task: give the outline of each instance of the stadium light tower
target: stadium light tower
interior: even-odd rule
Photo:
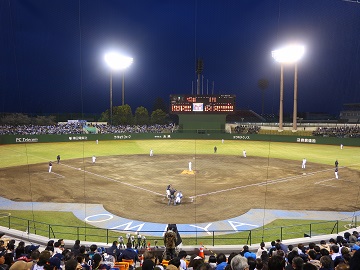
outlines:
[[[110,124],[112,124],[112,112],[113,108],[112,101],[112,75],[113,71],[122,70],[123,70],[122,83],[122,105],[124,105],[124,98],[125,88],[124,79],[125,81],[124,74],[125,74],[124,70],[132,64],[133,60],[133,58],[121,55],[121,54],[115,52],[112,52],[105,54],[105,58],[104,56],[105,61],[110,68],[110,120]]]
[[[289,63],[294,63],[295,67],[294,82],[294,96],[293,119],[293,132],[297,132],[297,91],[298,93],[297,84],[297,72],[298,74],[297,62],[301,59],[305,52],[305,47],[301,45],[290,45],[280,49],[272,51],[272,56],[276,61],[280,63],[281,67],[280,84],[280,97],[279,120],[279,132],[283,131],[283,99],[284,77],[284,64]]]

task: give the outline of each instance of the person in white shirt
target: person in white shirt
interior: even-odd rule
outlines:
[[[180,204],[183,196],[181,191],[178,191],[176,195],[175,202],[175,204]]]
[[[261,241],[260,246],[257,251],[256,254],[256,258],[260,258],[262,254],[263,251],[267,252],[267,249],[265,248],[265,244],[266,243],[262,242]]]
[[[306,167],[306,163],[307,161],[305,157],[302,162],[302,169],[305,169]]]
[[[182,269],[185,270],[187,269],[187,265],[185,259],[186,261],[187,253],[185,250],[182,250],[178,253],[178,257],[180,258],[180,270]]]

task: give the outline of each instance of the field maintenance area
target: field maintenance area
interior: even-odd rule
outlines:
[[[103,204],[105,209],[113,214],[131,219],[150,222],[173,223],[197,223],[217,221],[241,215],[251,209],[265,209],[335,211],[358,211],[357,200],[360,186],[359,155],[346,159],[341,156],[353,155],[356,151],[356,147],[349,148],[337,155],[338,148],[334,146],[312,146],[313,152],[309,152],[310,146],[274,143],[266,155],[266,148],[257,142],[247,142],[248,155],[245,159],[241,154],[244,144],[237,146],[235,142],[229,142],[226,147],[220,146],[217,154],[213,153],[212,148],[213,142],[196,142],[196,150],[191,142],[173,141],[157,145],[152,142],[155,152],[153,157],[139,152],[147,152],[149,148],[146,142],[120,142],[104,142],[103,146],[77,142],[57,144],[41,144],[45,149],[40,151],[40,144],[28,146],[26,154],[20,145],[2,147],[8,154],[12,153],[18,155],[18,160],[23,160],[25,154],[32,163],[14,165],[0,168],[0,180],[2,184],[0,196],[16,201],[39,202],[62,202],[66,203]],[[176,206],[167,204],[165,193],[166,187],[170,184],[185,195],[181,204]],[[52,172],[48,173],[48,160],[50,155],[55,159],[54,153],[70,156],[58,163],[54,162]],[[334,167],[335,155],[339,162],[339,180],[335,179]],[[302,156],[307,152],[308,161],[305,169],[301,169]],[[92,163],[91,152],[97,155],[96,163]],[[192,162],[192,171],[188,170],[188,162]],[[294,159],[289,159],[284,153],[290,153]],[[114,148],[121,153],[114,155]],[[6,162],[11,163],[8,156]],[[324,149],[322,154],[319,149]]]

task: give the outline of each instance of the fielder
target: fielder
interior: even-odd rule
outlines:
[[[307,161],[305,157],[302,162],[302,169],[305,169],[306,167],[306,163]]]
[[[94,156],[92,156],[92,163],[94,164],[96,161],[96,157]]]
[[[243,150],[243,157],[246,158],[246,150]]]
[[[49,165],[49,167],[48,172],[51,173],[52,171],[52,163],[50,160]]]
[[[189,165],[189,171],[192,171],[192,162],[190,160]]]
[[[150,157],[154,156],[153,155],[153,151],[154,150],[150,149]]]
[[[335,178],[338,179],[339,179],[338,172],[338,167],[336,167],[335,170]]]

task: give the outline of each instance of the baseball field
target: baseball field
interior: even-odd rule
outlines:
[[[58,143],[33,143],[6,145],[0,145],[0,179],[1,183],[0,196],[15,201],[85,203],[103,204],[106,210],[119,216],[142,221],[168,223],[196,223],[217,221],[241,215],[251,209],[309,210],[324,211],[357,211],[359,207],[360,177],[360,148],[346,146],[342,149],[337,145],[322,145],[312,144],[245,141],[197,140],[130,140],[126,141],[89,141]],[[185,195],[181,205],[168,207],[165,195],[165,188],[170,184]],[[339,179],[335,179],[334,170],[335,159],[339,161]],[[52,173],[48,172],[48,161],[53,161]],[[307,161],[305,169],[300,168],[305,157]],[[60,165],[56,161],[56,155],[61,155]],[[246,159],[242,155],[244,148],[247,153]],[[148,156],[151,148],[155,156]],[[187,166],[192,161],[192,172]],[[96,162],[92,163],[92,156],[96,156]],[[216,145],[218,153],[213,153]]]

